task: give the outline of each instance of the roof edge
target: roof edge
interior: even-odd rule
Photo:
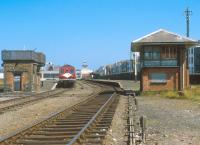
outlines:
[[[197,42],[197,40],[193,39],[188,37],[182,36],[181,35],[167,30],[163,29],[159,29],[155,31],[146,35],[139,38],[131,42],[134,43],[135,43],[145,38],[157,33],[163,31],[169,33],[173,35],[176,35],[185,39],[189,39],[187,40]]]

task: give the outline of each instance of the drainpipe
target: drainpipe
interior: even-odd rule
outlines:
[[[182,86],[182,90],[183,90],[185,85],[184,84],[185,84],[184,77],[185,76],[184,69],[184,65],[185,61],[183,61],[182,71],[183,75],[182,81],[183,79],[182,83],[183,81],[182,85],[184,86]]]
[[[181,50],[180,53],[180,59],[179,57],[180,65],[180,91],[184,90],[183,89],[183,50]]]

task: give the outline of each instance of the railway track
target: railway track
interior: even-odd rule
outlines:
[[[65,91],[67,90],[62,89],[58,89],[60,90],[49,91],[41,93],[31,96],[24,97],[20,98],[10,99],[12,100],[2,101],[0,104],[0,113],[3,113],[11,109],[13,109],[17,107],[22,106],[26,104],[32,103],[46,98],[55,97],[64,92]]]
[[[104,91],[110,92],[108,91],[114,91],[120,94],[124,94],[124,90],[120,87],[115,85],[117,84],[118,86],[117,82],[115,83],[111,82],[113,83],[111,84],[108,83],[108,84],[105,82],[98,81],[100,82],[96,81],[86,81],[84,82],[87,83],[89,82],[90,85],[97,85],[103,87],[101,88],[105,88],[106,85],[106,89]]]
[[[52,90],[45,92],[40,93],[29,96],[22,97],[8,100],[2,101],[0,103],[0,114],[4,113],[5,112],[16,108],[24,105],[39,101],[43,99],[57,97],[61,94],[65,92],[66,91],[68,91],[68,89],[55,89],[57,90]],[[83,88],[84,88],[83,84],[79,83],[77,84],[79,85]],[[84,85],[88,85],[89,87],[89,84],[85,83],[84,84]],[[100,86],[101,88],[103,87],[101,86]]]
[[[111,94],[105,93],[98,95],[94,97],[90,97],[90,98],[56,114],[38,123],[24,129],[6,137],[0,141],[0,145],[32,145],[64,145],[69,144],[67,145],[77,144],[98,145],[102,144],[103,139],[112,121],[112,118],[114,114],[117,104],[119,100],[119,96],[115,93]]]
[[[19,96],[16,98],[10,99],[8,100],[0,101],[0,105],[8,103],[15,102],[25,99],[33,97],[37,97],[51,94],[52,93],[53,94],[55,92],[59,92],[59,90],[49,90],[51,91],[47,91],[39,93],[27,95],[21,94],[22,95],[19,94],[15,96]],[[15,95],[13,92],[12,96],[14,96]]]

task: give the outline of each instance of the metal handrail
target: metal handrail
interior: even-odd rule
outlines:
[[[72,144],[76,143],[76,141],[80,138],[82,134],[94,121],[100,113],[104,108],[110,101],[116,93],[113,93],[112,95],[106,102],[98,111],[90,120],[78,133],[67,145],[74,145]]]

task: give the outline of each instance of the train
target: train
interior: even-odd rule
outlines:
[[[59,80],[57,84],[58,89],[60,87],[65,87],[63,88],[69,87],[73,87],[76,81],[76,70],[74,66],[66,64],[66,65],[61,66],[59,69],[59,74],[58,76]]]

